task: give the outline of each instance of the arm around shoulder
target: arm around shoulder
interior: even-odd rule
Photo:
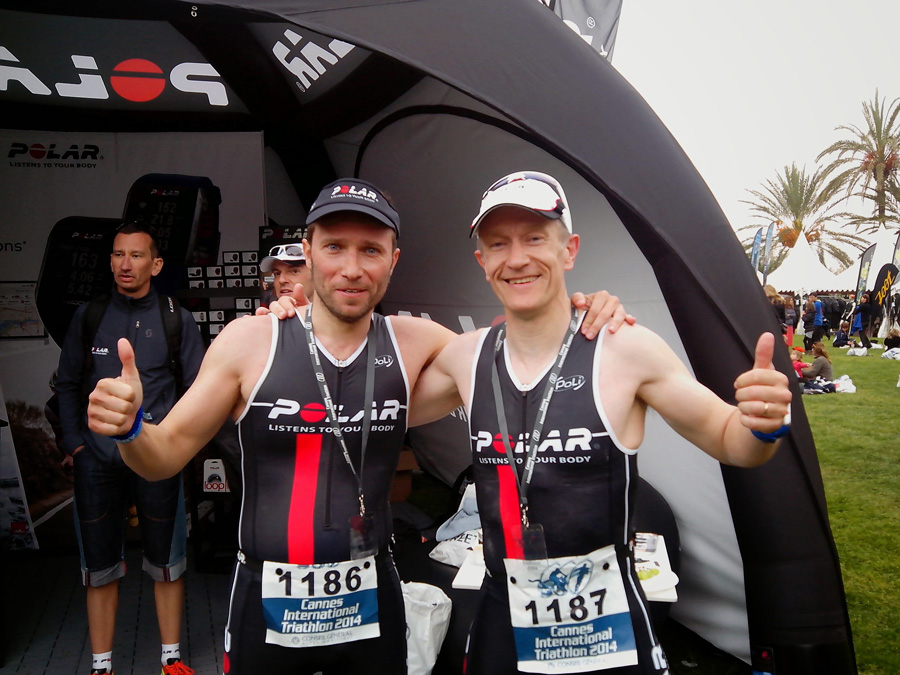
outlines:
[[[422,370],[412,394],[410,409],[410,426],[415,426],[433,421],[445,416],[466,402],[471,380],[471,369],[476,347],[482,331],[475,331],[456,336],[445,346],[434,360]]]

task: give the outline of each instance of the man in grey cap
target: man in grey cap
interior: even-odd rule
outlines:
[[[117,437],[125,463],[150,480],[176,474],[231,415],[237,422],[241,441],[244,493],[239,531],[240,563],[236,567],[226,637],[226,674],[333,673],[369,672],[376,663],[380,673],[406,673],[406,629],[399,583],[390,555],[390,488],[408,423],[409,402],[416,379],[455,334],[433,321],[407,316],[382,317],[373,310],[383,296],[398,258],[399,216],[378,188],[364,180],[346,177],[325,187],[310,209],[303,253],[312,277],[313,300],[298,319],[280,321],[275,317],[257,316],[229,323],[208,351],[194,385],[160,425],[140,424],[142,391],[130,343],[120,340],[121,377],[101,381],[91,396],[89,416],[92,431]],[[617,300],[601,293],[592,302],[600,327],[612,314],[619,325],[625,315]]]
[[[268,256],[264,257],[260,263],[259,268],[262,273],[273,277],[273,291],[275,300],[284,295],[291,295],[297,283],[301,283],[308,298],[312,293],[311,276],[307,266],[302,244],[299,242],[272,246]]]

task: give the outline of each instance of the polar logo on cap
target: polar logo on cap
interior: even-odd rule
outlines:
[[[364,198],[373,201],[378,202],[378,194],[364,186],[360,187],[353,185],[336,185],[333,189],[331,196],[333,198],[337,198],[347,196],[352,196]]]

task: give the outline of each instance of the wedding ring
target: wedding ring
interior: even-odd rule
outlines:
[[[768,416],[769,403],[768,402],[764,402],[764,411],[763,416],[766,417]]]

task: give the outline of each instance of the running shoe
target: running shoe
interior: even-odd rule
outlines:
[[[162,665],[161,675],[194,675],[194,670],[183,663],[181,659],[169,659],[166,665]]]

